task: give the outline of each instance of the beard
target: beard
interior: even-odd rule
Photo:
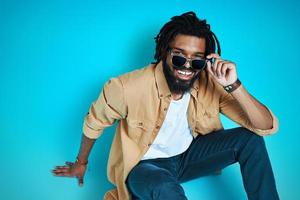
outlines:
[[[174,72],[172,71],[170,66],[164,61],[162,62],[163,67],[163,71],[168,85],[171,92],[172,93],[178,94],[182,94],[186,92],[190,91],[190,90],[194,83],[200,76],[199,70],[188,69],[191,71],[195,72],[194,76],[189,80],[183,80],[174,76]],[[179,69],[183,70],[187,70],[187,68],[185,68],[184,66]]]

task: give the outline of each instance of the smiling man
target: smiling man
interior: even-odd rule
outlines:
[[[108,165],[108,178],[117,188],[106,193],[105,199],[179,200],[187,199],[184,191],[180,184],[187,181],[209,174],[237,162],[240,166],[245,190],[249,200],[275,200],[279,199],[271,165],[263,136],[275,133],[278,129],[278,121],[272,112],[265,106],[249,94],[238,78],[236,67],[234,63],[220,57],[221,52],[219,43],[206,20],[199,20],[193,11],[178,16],[172,17],[170,21],[164,25],[155,39],[156,43],[155,63],[149,65],[141,69],[113,78],[106,83],[99,97],[91,106],[83,124],[83,135],[80,150],[75,162],[68,162],[63,166],[57,166],[52,172],[57,176],[77,177],[81,186],[88,161],[88,157],[94,143],[106,127],[118,122],[110,153]],[[224,130],[220,120],[220,112],[240,125],[240,127]]]

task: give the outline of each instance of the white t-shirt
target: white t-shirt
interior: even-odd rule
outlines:
[[[184,152],[188,148],[191,143],[193,139],[191,132],[191,130],[188,125],[187,115],[187,111],[189,103],[190,97],[190,93],[186,92],[180,100],[174,101],[176,100],[171,100],[171,102],[167,112],[166,117],[153,143],[141,160],[157,158],[164,158],[174,156]]]

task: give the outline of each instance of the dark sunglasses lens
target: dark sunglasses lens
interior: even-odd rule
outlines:
[[[199,60],[201,59],[197,60],[193,60],[192,63],[192,68],[197,69],[203,69],[204,68],[206,64],[206,60],[201,60],[203,59]]]
[[[186,61],[186,59],[180,56],[178,56],[174,55],[172,58],[172,62],[175,66],[180,67],[184,65]]]

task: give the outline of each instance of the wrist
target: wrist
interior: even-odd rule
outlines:
[[[75,163],[77,163],[77,164],[86,166],[88,164],[88,160],[82,160],[77,157]]]
[[[241,83],[239,79],[238,78],[235,82],[229,85],[225,86],[223,86],[224,90],[228,92],[229,93],[233,92],[234,91],[238,88],[240,87]]]

